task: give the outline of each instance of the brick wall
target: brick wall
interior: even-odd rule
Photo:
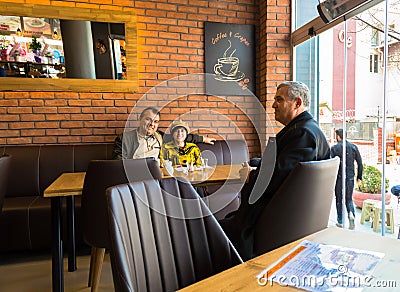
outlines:
[[[265,59],[260,61],[263,66],[263,72],[260,77],[261,81],[261,87],[260,98],[265,105],[267,113],[267,121],[274,121],[274,112],[272,108],[273,98],[278,84],[284,81],[292,80],[292,60],[290,42],[291,20],[291,0],[264,0],[266,4],[261,6],[260,9],[266,8],[265,17],[261,19],[260,24],[264,31],[264,42],[261,42],[261,58]],[[266,132],[267,136],[280,130],[280,126],[269,123],[266,126]]]
[[[0,92],[0,144],[43,144],[109,142],[113,141],[116,134],[121,133],[132,109],[147,92],[164,81],[184,75],[204,72],[204,21],[224,22],[238,24],[251,24],[256,26],[257,50],[256,54],[257,84],[257,95],[262,103],[267,109],[269,119],[273,121],[271,106],[276,85],[281,81],[291,79],[291,59],[289,43],[290,21],[290,0],[229,0],[223,1],[181,0],[150,1],[108,0],[68,1],[22,0],[8,1],[0,0],[0,2],[28,3],[77,7],[96,7],[104,9],[134,9],[137,15],[138,38],[139,88],[138,93],[100,93],[58,92]],[[185,94],[162,107],[162,122],[159,126],[163,131],[176,116],[184,114],[190,122],[191,127],[201,134],[207,134],[219,138],[236,138],[243,134],[249,144],[251,156],[259,156],[260,152],[258,137],[251,123],[241,110],[251,110],[252,105],[247,105],[239,96],[231,103],[216,97],[203,94]],[[160,106],[164,104],[163,94],[148,98],[148,104]],[[276,132],[280,127],[268,124],[267,134]],[[211,114],[217,110],[223,116],[218,118]],[[132,114],[130,118],[135,119],[138,115]]]

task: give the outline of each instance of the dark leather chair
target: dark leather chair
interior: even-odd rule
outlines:
[[[97,291],[100,279],[101,271],[105,253],[105,249],[109,247],[109,234],[107,226],[108,224],[105,191],[108,187],[120,184],[155,178],[161,180],[162,174],[158,162],[152,158],[147,159],[123,160],[94,160],[89,163],[85,178],[82,194],[81,206],[82,218],[82,228],[84,241],[92,247],[88,286],[91,287],[91,291]]]
[[[210,166],[219,165],[240,164],[249,160],[249,155],[246,141],[242,140],[216,140],[212,146],[211,144],[199,143],[198,145],[202,153],[202,157],[208,159],[208,163]],[[241,197],[241,191],[243,184],[220,184],[222,185],[205,186],[206,193],[209,195],[203,198],[207,205],[218,220],[223,219],[227,214],[236,210],[239,208]]]
[[[9,172],[9,169],[11,161],[11,156],[7,155],[4,155],[0,157],[0,214],[2,209],[7,188]]]
[[[253,256],[257,256],[327,227],[334,193],[334,189],[339,166],[339,157],[321,161],[304,162],[298,163],[275,194],[269,203],[263,211],[256,225],[253,252]]]
[[[242,260],[208,208],[190,184],[171,178],[159,180],[151,180],[111,187],[107,191],[107,197],[111,243],[110,253],[115,291],[174,291],[241,263]]]

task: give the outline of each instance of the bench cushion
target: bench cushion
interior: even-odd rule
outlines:
[[[50,199],[41,197],[44,190],[63,172],[85,172],[90,161],[96,159],[111,159],[113,144],[107,143],[100,144],[58,145],[32,145],[0,146],[0,153],[6,153],[12,155],[10,166],[9,178],[2,212],[0,216],[0,251],[47,249],[51,247],[51,224]],[[79,221],[80,215],[80,198],[76,197],[76,236],[78,245],[83,244]],[[65,202],[63,202],[63,226],[65,231]]]

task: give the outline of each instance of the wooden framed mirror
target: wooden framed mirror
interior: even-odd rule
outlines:
[[[115,25],[122,24],[122,30],[124,30],[124,52],[126,55],[126,60],[124,57],[124,80],[114,79],[99,79],[65,78],[39,78],[19,77],[0,77],[0,91],[63,91],[86,92],[136,92],[138,87],[137,50],[136,15],[130,10],[118,11],[120,10],[108,10],[87,8],[65,7],[29,4],[2,3],[0,7],[0,16],[15,16],[37,18],[58,19],[61,21],[88,21],[91,23],[105,23]],[[97,40],[95,45],[100,54],[104,53],[104,44],[101,40]]]

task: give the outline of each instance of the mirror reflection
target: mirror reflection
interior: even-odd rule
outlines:
[[[69,78],[92,79],[117,79],[122,80],[127,78],[126,65],[125,23],[114,23],[74,20],[67,20],[51,18],[41,18],[18,16],[0,15],[0,77],[50,78],[54,79]]]

